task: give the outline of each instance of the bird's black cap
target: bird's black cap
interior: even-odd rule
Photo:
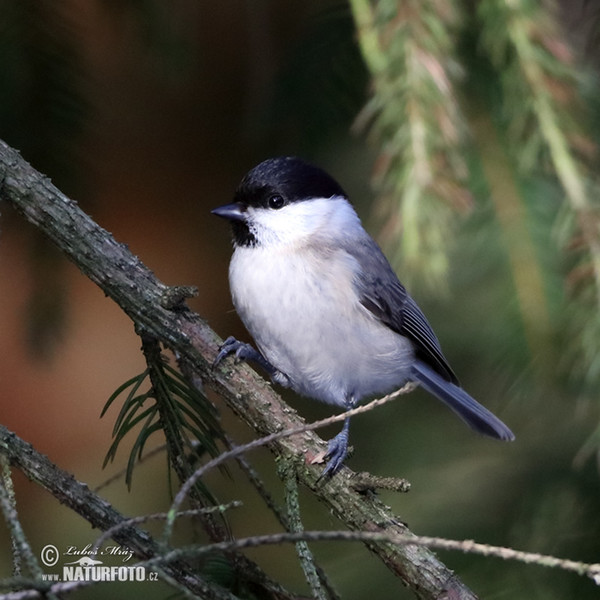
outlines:
[[[247,221],[248,207],[261,207],[267,209],[277,209],[291,203],[303,201],[313,198],[330,198],[336,196],[346,197],[345,192],[337,182],[323,170],[301,159],[294,157],[278,157],[265,160],[247,173],[242,180],[237,189],[232,203],[215,209],[211,213],[231,221],[236,246],[254,246],[258,243],[255,234]]]
[[[235,193],[234,201],[248,205],[267,207],[269,198],[278,193],[286,204],[319,197],[328,198],[335,196],[346,196],[345,192],[337,182],[323,170],[297,157],[278,157],[265,160],[247,173],[242,180]]]

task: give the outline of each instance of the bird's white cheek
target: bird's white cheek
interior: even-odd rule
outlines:
[[[261,246],[274,248],[306,242],[308,238],[330,222],[339,202],[345,210],[347,206],[353,214],[354,212],[348,203],[341,199],[337,202],[333,199],[316,198],[311,200],[291,203],[279,210],[270,210],[262,208],[256,208],[250,209],[248,219]]]

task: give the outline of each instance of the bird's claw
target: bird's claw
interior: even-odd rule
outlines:
[[[213,368],[217,367],[222,361],[230,355],[234,353],[234,358],[236,363],[253,357],[256,352],[249,344],[238,341],[235,337],[230,336],[223,342],[215,359],[212,365]]]
[[[213,363],[212,367],[214,368],[219,365],[221,361],[230,355],[234,353],[234,359],[236,363],[249,361],[253,361],[259,365],[272,377],[276,377],[279,373],[275,367],[258,351],[251,345],[247,343],[239,341],[234,337],[230,335],[223,343]]]
[[[318,480],[328,477],[332,477],[341,468],[348,453],[348,433],[347,429],[343,429],[340,433],[328,442],[328,448],[324,458],[327,459],[327,463]]]

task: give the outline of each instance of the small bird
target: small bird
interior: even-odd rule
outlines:
[[[422,312],[398,279],[380,248],[362,226],[359,218],[340,185],[323,170],[296,157],[279,157],[265,160],[245,175],[235,193],[233,202],[211,212],[232,222],[234,250],[229,269],[230,288],[235,309],[255,341],[259,350],[230,336],[223,344],[214,363],[218,365],[227,355],[234,354],[237,359],[254,361],[270,375],[273,381],[306,396],[347,409],[372,396],[388,393],[410,382],[416,383],[443,402],[472,428],[482,434],[502,440],[514,440],[514,435],[504,423],[476,401],[462,388],[443,354],[437,338]],[[327,463],[322,476],[333,475],[342,465],[348,450],[349,422],[346,418],[341,432],[328,442]]]

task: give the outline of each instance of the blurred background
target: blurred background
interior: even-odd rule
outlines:
[[[201,293],[188,303],[222,336],[248,338],[232,308],[227,281],[230,235],[227,224],[210,215],[210,209],[228,202],[244,172],[268,156],[293,153],[315,162],[335,176],[429,318],[463,386],[513,428],[517,441],[505,445],[476,436],[434,399],[419,391],[353,421],[351,468],[409,479],[410,494],[381,493],[382,498],[416,534],[468,539],[597,563],[600,555],[599,405],[600,285],[597,183],[599,4],[594,1],[553,3],[445,2],[380,1],[370,13],[361,2],[301,0],[158,1],[154,0],[0,0],[0,136],[131,250],[166,284],[197,285]],[[0,246],[0,421],[80,480],[94,487],[124,466],[128,453],[123,447],[114,464],[102,470],[118,406],[100,420],[100,411],[115,388],[144,369],[139,341],[128,318],[7,205],[1,205]],[[598,588],[589,580],[555,570],[443,552],[440,558],[483,598],[597,598]],[[322,544],[312,548],[344,598],[412,598],[409,591],[360,545]],[[21,518],[35,551],[47,544],[84,546],[96,538],[90,527],[17,473],[17,496]],[[131,492],[121,480],[101,491],[126,516],[165,510],[170,501],[165,455],[152,458],[135,471]],[[230,479],[215,472],[207,483],[222,502],[240,498],[245,505],[229,514],[232,529],[237,536],[276,532],[278,525],[233,465]],[[309,594],[292,547],[253,550],[249,555],[290,589]],[[302,495],[303,518],[307,529],[339,527],[310,496]],[[255,450],[250,458],[279,500],[283,496],[270,454]],[[285,393],[286,399],[310,421],[330,415],[331,408]],[[226,429],[237,442],[253,438],[216,398]],[[0,524],[0,578],[11,575],[10,547],[7,530]],[[116,585],[78,591],[78,597],[93,598],[123,590]],[[143,584],[149,597],[164,597],[169,591],[159,584]],[[373,32],[380,45],[364,43]]]

